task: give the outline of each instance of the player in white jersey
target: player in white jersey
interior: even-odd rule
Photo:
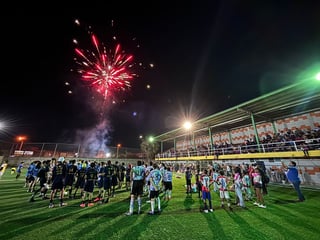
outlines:
[[[230,197],[228,189],[228,178],[224,175],[224,171],[222,170],[220,170],[220,176],[219,176],[217,181],[219,186],[220,197],[221,201],[221,207],[224,208],[225,201],[226,201],[228,206],[230,210],[232,210],[230,202]]]

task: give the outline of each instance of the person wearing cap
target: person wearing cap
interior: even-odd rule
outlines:
[[[305,201],[305,198],[301,191],[300,187],[301,181],[300,181],[298,169],[296,167],[296,162],[294,161],[290,161],[288,165],[285,165],[283,161],[282,164],[282,166],[285,171],[288,181],[292,184],[298,196],[298,201],[301,202]]]

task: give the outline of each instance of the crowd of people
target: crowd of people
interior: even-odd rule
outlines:
[[[280,130],[273,135],[267,134],[260,139],[258,144],[256,138],[249,138],[241,143],[232,143],[228,141],[220,142],[217,141],[213,144],[203,144],[195,146],[182,146],[182,148],[172,148],[164,152],[157,155],[158,158],[165,157],[174,157],[197,156],[213,155],[218,157],[225,154],[235,154],[256,153],[261,151],[261,149],[265,152],[301,151],[303,151],[306,157],[308,157],[308,151],[313,150],[320,149],[320,125],[311,130],[309,129],[301,130],[303,129],[292,129]]]
[[[49,208],[55,208],[57,199],[60,207],[67,205],[65,198],[80,199],[79,207],[93,207],[95,203],[104,204],[108,203],[110,198],[115,196],[117,190],[124,189],[130,193],[129,207],[125,215],[141,214],[142,197],[146,195],[150,203],[150,210],[148,214],[153,215],[162,211],[160,193],[163,193],[163,200],[168,201],[172,198],[173,183],[173,171],[177,171],[176,176],[181,177],[182,172],[185,176],[187,197],[196,192],[202,200],[201,210],[205,213],[214,212],[212,199],[216,194],[220,201],[220,207],[233,210],[233,205],[246,209],[246,201],[253,201],[253,204],[261,208],[266,208],[264,196],[268,194],[268,184],[270,179],[264,166],[256,163],[237,165],[222,165],[215,163],[200,170],[200,165],[188,164],[182,169],[176,169],[174,165],[161,163],[145,163],[138,159],[136,166],[129,164],[108,161],[99,163],[94,161],[90,162],[72,160],[68,162],[61,156],[61,158],[42,161],[34,161],[27,168],[25,179],[25,186],[31,194],[29,201],[34,202],[36,198],[49,199]],[[299,203],[306,200],[301,191],[299,174],[294,161],[290,161],[289,165],[281,164],[287,179],[293,186],[297,194]],[[16,170],[16,179],[20,178],[24,163],[20,162]],[[137,202],[137,207],[135,212],[135,202]],[[230,196],[234,198],[233,203]]]
[[[268,183],[270,182],[270,178],[266,172],[265,166],[257,163],[232,166],[230,165],[222,166],[216,163],[212,166],[210,165],[201,172],[199,165],[195,168],[187,166],[184,172],[186,183],[186,193],[191,195],[193,191],[198,193],[198,197],[202,199],[203,203],[202,210],[206,213],[214,211],[212,204],[212,197],[211,193],[216,193],[221,201],[221,208],[225,208],[226,204],[231,211],[233,203],[234,204],[246,210],[246,201],[254,201],[253,204],[261,208],[266,208],[264,196],[268,194]],[[298,197],[297,201],[302,202],[306,200],[302,193],[300,187],[301,180],[300,182],[299,174],[294,161],[290,161],[288,166],[282,162],[282,168],[288,180],[294,188]],[[231,204],[230,191],[233,194],[235,201]],[[193,175],[195,175],[194,179],[196,183],[192,184]]]
[[[171,167],[167,167],[163,164],[159,165],[151,162],[147,164],[138,159],[136,167],[131,164],[120,163],[117,161],[113,164],[110,159],[106,162],[93,162],[70,160],[68,163],[63,157],[59,157],[61,158],[42,161],[33,161],[27,168],[25,179],[25,186],[31,194],[29,201],[34,202],[36,198],[41,198],[42,200],[49,199],[49,208],[54,208],[56,205],[56,198],[60,207],[68,205],[64,200],[68,198],[73,199],[81,198],[80,207],[93,207],[95,203],[102,204],[108,203],[110,198],[115,196],[117,190],[124,189],[130,193],[130,199],[129,210],[125,215],[132,215],[134,212],[134,203],[137,198],[138,206],[137,214],[141,213],[142,196],[147,195],[150,202],[150,209],[149,214],[152,215],[161,211],[160,191],[164,193],[164,200],[169,201],[172,195],[172,180],[173,176]],[[19,171],[17,171],[16,180],[20,177],[23,166],[23,161],[18,166]],[[97,196],[93,195],[97,192]]]

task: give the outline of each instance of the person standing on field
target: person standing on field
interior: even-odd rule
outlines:
[[[135,197],[137,198],[138,206],[138,214],[140,214],[141,210],[141,197],[143,194],[144,187],[145,183],[145,168],[142,164],[142,160],[138,160],[137,162],[137,166],[132,167],[131,171],[131,177],[132,183],[130,199],[129,211],[124,214],[128,216],[134,215],[133,214],[133,213]]]
[[[305,198],[301,191],[300,186],[301,182],[299,176],[298,170],[296,167],[296,162],[291,160],[287,166],[282,161],[282,166],[285,171],[287,179],[293,186],[298,196],[298,201],[301,202],[305,201]]]

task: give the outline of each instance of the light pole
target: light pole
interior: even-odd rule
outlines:
[[[118,158],[119,154],[119,150],[121,146],[121,144],[117,144],[117,151],[116,158]]]
[[[26,137],[24,136],[18,136],[17,138],[20,143],[19,150],[20,151],[21,151],[25,140],[26,140]]]

